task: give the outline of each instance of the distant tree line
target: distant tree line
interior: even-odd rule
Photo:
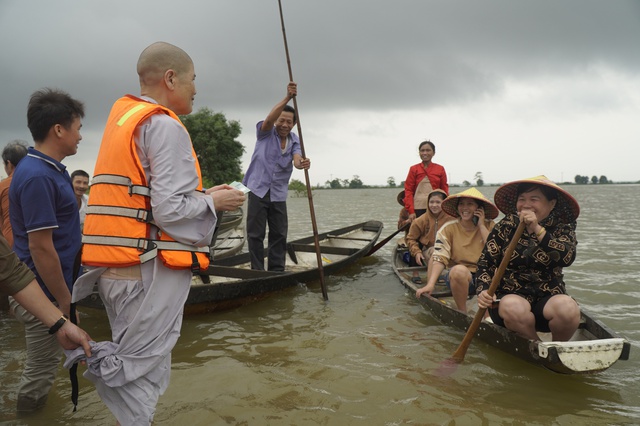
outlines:
[[[587,176],[576,175],[574,179],[576,184],[588,184],[590,180],[591,182],[593,184],[605,184],[612,183],[612,182],[608,180],[606,176],[603,175],[598,178],[597,176],[593,175],[591,179]]]
[[[358,175],[354,175],[351,180],[347,179],[343,179],[335,178],[331,180],[327,180],[325,183],[325,186],[332,189],[352,188],[364,188],[366,187]]]

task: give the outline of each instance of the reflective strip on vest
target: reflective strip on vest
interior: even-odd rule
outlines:
[[[108,215],[132,218],[144,223],[152,223],[152,212],[148,210],[113,206],[86,206],[86,214]]]
[[[126,113],[118,120],[117,125],[121,127],[130,117],[139,111],[147,107],[148,106],[143,104],[139,104],[131,109]]]

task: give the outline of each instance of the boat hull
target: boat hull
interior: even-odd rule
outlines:
[[[599,321],[594,319],[590,313],[581,307],[581,320],[579,328],[569,342],[553,342],[549,333],[538,333],[543,341],[534,341],[523,337],[503,327],[486,320],[481,323],[475,337],[501,350],[524,360],[558,373],[569,374],[583,374],[596,373],[607,369],[618,360],[628,360],[631,344]],[[423,295],[417,300],[442,323],[466,331],[473,320],[477,307],[475,295],[467,301],[468,315],[457,310],[449,292],[444,285],[438,285],[432,295]],[[414,298],[417,289],[421,287],[413,283],[409,274],[415,268],[408,268],[402,259],[402,255],[406,249],[398,246],[393,255],[393,266],[395,274]]]
[[[250,269],[250,261],[249,252],[215,260],[206,273],[192,276],[192,284],[185,306],[185,314],[196,314],[230,309],[260,300],[275,292],[304,283],[310,283],[320,278],[316,254],[314,236],[287,242],[288,250],[284,272],[258,271]],[[354,263],[369,253],[381,233],[383,226],[380,221],[368,221],[318,235],[323,263],[323,276],[329,276]],[[98,294],[95,290],[93,294],[78,303],[83,306],[104,309]]]

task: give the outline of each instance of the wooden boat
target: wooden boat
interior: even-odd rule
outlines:
[[[211,245],[213,257],[216,260],[238,254],[242,249],[244,245],[246,235],[244,225],[244,211],[241,207],[233,211],[223,213],[218,212],[220,219],[220,225],[213,237]]]
[[[233,308],[265,298],[271,293],[303,283],[307,283],[319,279],[314,238],[311,236],[288,242],[285,272],[259,271],[250,269],[249,252],[217,260],[209,268],[206,275],[193,275],[190,292],[185,305],[185,314],[192,314],[217,311]],[[323,264],[323,272],[325,277],[335,273],[368,254],[382,231],[383,225],[380,221],[368,221],[324,233],[318,234]],[[97,308],[103,308],[101,301],[95,290],[93,294],[79,302],[80,305]]]
[[[244,216],[244,211],[242,207],[239,207],[238,209],[231,211],[222,213],[218,212],[219,216],[221,214],[220,224],[218,229],[218,233],[221,234],[231,229],[239,227],[242,224]]]
[[[213,247],[213,255],[214,261],[220,259],[238,254],[242,250],[246,237],[244,226],[239,226],[234,228],[231,228],[217,235]]]
[[[628,360],[630,351],[630,343],[603,324],[581,307],[581,320],[579,328],[569,342],[551,341],[551,333],[538,333],[542,341],[529,340],[503,327],[492,323],[489,319],[482,322],[475,337],[510,354],[558,373],[571,374],[585,374],[599,372],[608,368],[618,360]],[[467,302],[468,315],[458,311],[449,291],[443,282],[439,282],[431,296],[425,294],[418,301],[445,325],[450,325],[465,331],[471,323],[477,310],[476,296],[470,297]],[[419,270],[424,282],[425,268],[408,267],[402,257],[407,248],[397,247],[393,255],[393,268],[395,273],[414,298],[417,289],[423,286],[414,284],[411,280],[413,270]]]

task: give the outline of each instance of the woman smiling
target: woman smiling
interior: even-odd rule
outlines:
[[[580,311],[578,305],[566,292],[563,276],[563,267],[570,266],[575,259],[577,242],[575,232],[579,208],[577,201],[569,194],[544,176],[540,176],[505,184],[497,190],[494,198],[497,206],[506,215],[489,235],[487,243],[478,262],[477,281],[478,305],[482,308],[488,308],[493,322],[533,340],[540,340],[536,331],[551,332],[553,340],[564,341],[569,340],[579,325]],[[487,294],[493,276],[520,220],[524,222],[525,230],[517,245],[494,297]]]
[[[440,275],[446,269],[450,269],[445,273],[444,280],[451,291],[458,310],[466,312],[466,303],[469,294],[475,294],[476,286],[475,282],[476,270],[476,264],[489,234],[495,225],[493,221],[499,214],[498,209],[475,188],[470,188],[462,192],[449,196],[442,203],[441,207],[444,212],[459,219],[448,222],[437,231],[432,258],[428,273],[429,278],[426,286],[416,291],[418,299],[424,292],[431,294]]]

